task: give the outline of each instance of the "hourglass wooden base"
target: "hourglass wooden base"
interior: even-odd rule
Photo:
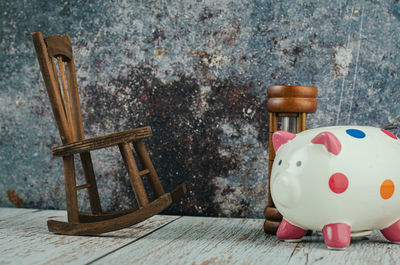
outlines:
[[[265,232],[269,234],[276,234],[276,232],[282,220],[282,216],[276,208],[271,206],[267,206],[264,211],[264,215],[266,219],[263,226]]]

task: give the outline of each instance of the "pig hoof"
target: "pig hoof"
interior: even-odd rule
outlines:
[[[340,248],[332,247],[327,246],[328,249],[333,250],[340,250],[338,251],[342,250],[345,250],[347,247]]]
[[[324,226],[322,231],[323,231],[324,240],[328,248],[333,249],[343,249],[349,246],[351,238],[350,227],[349,225],[342,223],[333,223]]]
[[[278,238],[289,242],[288,239],[292,242],[294,242],[293,240],[300,240],[307,232],[308,231],[289,223],[285,218],[283,218],[279,227],[277,231],[277,236]]]
[[[398,244],[400,243],[400,220],[399,220],[390,226],[384,229],[380,230],[384,237],[388,240]]]

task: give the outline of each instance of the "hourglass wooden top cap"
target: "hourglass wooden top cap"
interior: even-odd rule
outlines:
[[[317,88],[310,86],[299,86],[277,85],[273,85],[268,87],[267,92],[268,100],[267,104],[267,108],[269,112],[280,112],[289,113],[293,112],[300,113],[314,113],[317,108],[317,103],[316,99],[317,95]]]

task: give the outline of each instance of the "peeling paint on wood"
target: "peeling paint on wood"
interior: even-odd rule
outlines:
[[[295,248],[295,245],[278,241],[276,238],[265,234],[262,228],[263,220],[257,219],[239,219],[196,217],[183,217],[174,222],[146,237],[145,240],[129,246],[98,261],[97,264],[106,264],[111,263],[118,264],[122,264],[130,262],[140,264],[154,264],[161,260],[166,264],[256,264],[286,264],[289,257]]]
[[[304,241],[300,243],[295,243],[296,247],[287,265],[306,264],[368,264],[373,265],[377,264],[396,265],[400,259],[400,246],[389,242],[381,235],[379,231],[374,231],[370,236],[353,239],[350,247],[342,251],[333,251],[327,249],[322,236],[314,233],[312,237],[309,237]]]
[[[4,223],[6,219],[19,215],[31,213],[39,210],[31,209],[24,209],[18,208],[20,209],[14,208],[1,208],[0,206],[0,220]]]
[[[374,231],[369,240],[355,239],[348,249],[341,251],[333,251],[327,249],[322,236],[315,234],[305,237],[303,242],[297,243],[288,243],[277,240],[276,236],[265,235],[262,229],[263,220],[255,219],[238,219],[195,217],[182,217],[163,228],[147,236],[144,240],[136,242],[98,261],[97,264],[121,264],[131,262],[143,264],[154,264],[161,260],[167,264],[295,264],[395,264],[400,258],[400,246],[386,241],[380,233]]]
[[[156,229],[178,218],[177,216],[154,216],[147,220],[134,226],[114,232],[106,233],[99,236],[87,237],[89,236],[70,236],[58,235],[48,232],[46,223],[47,219],[66,219],[66,211],[47,211],[21,210],[18,216],[16,210],[0,209],[0,264],[65,264],[74,263],[83,264],[94,260],[123,246],[128,245]]]

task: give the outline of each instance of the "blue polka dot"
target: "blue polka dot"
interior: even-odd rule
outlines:
[[[355,138],[361,139],[365,137],[366,135],[363,131],[356,129],[348,129],[347,128],[346,133],[349,135]]]

